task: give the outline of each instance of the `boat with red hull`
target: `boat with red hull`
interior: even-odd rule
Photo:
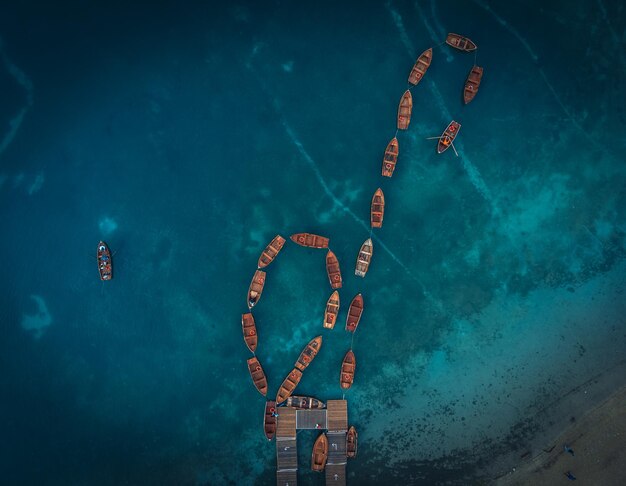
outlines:
[[[263,251],[258,261],[258,268],[263,268],[269,265],[276,257],[283,247],[286,240],[280,235],[276,235]]]
[[[318,248],[328,248],[329,238],[313,234],[305,233],[298,233],[290,236],[290,238],[293,242],[297,244],[305,247]]]
[[[254,317],[253,317],[252,313],[246,313],[242,315],[242,329],[245,343],[251,352],[254,353],[257,347],[258,339]]]
[[[352,350],[349,350],[344,357],[341,368],[340,383],[341,388],[345,390],[349,389],[353,383],[354,379],[355,372],[356,366],[356,361],[355,356]]]
[[[410,91],[406,90],[401,99],[399,104],[397,118],[397,130],[407,130],[410,123],[412,110],[412,96]]]
[[[335,254],[330,250],[329,250],[326,257],[326,267],[330,285],[332,289],[338,289],[342,287],[342,278],[339,263],[337,258]]]
[[[258,391],[265,397],[268,389],[266,376],[263,370],[257,357],[252,357],[247,360],[249,371],[254,384]]]
[[[375,192],[372,199],[371,206],[371,216],[370,214],[371,226],[373,228],[381,228],[383,223],[384,214],[385,206],[385,201],[384,194],[382,189],[378,188]]]
[[[392,177],[394,171],[396,166],[399,153],[399,146],[398,141],[395,136],[388,144],[385,151],[383,160],[382,165],[382,175],[386,177]]]
[[[477,45],[472,41],[468,38],[454,33],[449,33],[447,37],[445,42],[452,47],[460,50],[465,52],[469,52],[477,50]]]
[[[321,348],[322,342],[322,336],[317,336],[309,342],[301,353],[296,362],[294,366],[301,371],[304,371],[313,360]]]
[[[346,322],[346,331],[355,332],[356,330],[362,315],[364,306],[362,294],[359,294],[354,297],[350,305],[348,314]]]
[[[329,329],[333,329],[336,322],[337,316],[339,311],[340,301],[339,295],[338,291],[334,291],[329,298],[326,305],[326,310],[325,310],[323,327]]]
[[[471,69],[468,75],[464,88],[463,96],[465,105],[469,103],[473,100],[477,93],[480,85],[483,73],[483,68],[478,66],[474,65]]]
[[[277,426],[276,413],[276,401],[267,401],[265,406],[264,419],[264,431],[266,438],[270,441],[273,439],[276,433]]]
[[[421,80],[425,74],[431,63],[433,51],[431,47],[422,53],[418,58],[409,75],[408,82],[413,85],[417,85]]]

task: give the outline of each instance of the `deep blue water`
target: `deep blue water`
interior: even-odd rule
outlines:
[[[324,399],[340,398],[339,363],[352,342],[343,329],[348,302],[359,291],[365,296],[365,313],[353,342],[358,364],[355,384],[348,394],[350,421],[359,429],[359,457],[348,464],[349,484],[465,484],[493,473],[489,465],[511,451],[538,448],[540,432],[555,418],[576,414],[588,404],[564,404],[561,397],[593,377],[602,377],[607,393],[624,382],[614,372],[625,361],[626,215],[626,104],[626,6],[611,0],[490,3],[418,1],[382,3],[285,3],[145,5],[33,4],[0,8],[0,202],[2,291],[0,295],[1,468],[5,484],[275,484],[275,447],[262,436],[263,400],[251,384],[244,361],[250,356],[241,338],[240,316],[259,253],[274,235],[308,231],[329,236],[343,269],[342,309],[335,330],[322,332],[322,314],[329,291],[323,253],[288,244],[268,270],[266,290],[254,311],[260,339],[257,354],[267,372],[272,397],[304,344],[323,332],[323,350],[306,372],[297,392]],[[394,134],[397,105],[416,56],[432,45],[435,58],[424,80],[413,91],[414,111],[409,131],[399,133],[400,159],[392,180],[379,176],[383,149]],[[352,267],[360,245],[369,235],[369,203],[377,186],[385,191],[387,207],[383,229],[375,231],[373,263],[365,280],[354,278]],[[476,62],[486,69],[476,100],[463,107],[460,90],[475,57],[441,45],[448,30],[468,35],[479,45]],[[452,117],[462,123],[457,150],[438,156],[428,136],[439,135]],[[101,238],[114,250],[114,281],[100,283],[93,255]],[[308,471],[313,434],[299,434],[301,484],[322,484],[323,478]]]

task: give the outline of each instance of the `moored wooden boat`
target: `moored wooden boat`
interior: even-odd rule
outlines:
[[[258,339],[255,323],[254,316],[250,313],[242,314],[242,329],[245,343],[251,352],[254,353],[257,347]]]
[[[354,380],[354,376],[356,367],[356,361],[355,356],[352,350],[349,350],[344,357],[341,368],[340,385],[342,389],[346,390],[350,388]]]
[[[348,431],[346,437],[346,454],[348,458],[355,458],[357,454],[357,445],[358,435],[356,430],[354,426],[351,426]]]
[[[398,109],[397,122],[397,128],[400,130],[404,130],[408,129],[410,122],[412,110],[412,96],[410,91],[406,90],[401,99],[399,105]]]
[[[265,282],[266,273],[261,270],[256,270],[250,285],[248,295],[248,306],[251,310],[258,302],[262,294]]]
[[[399,152],[399,146],[398,141],[395,136],[388,144],[385,151],[383,160],[382,165],[382,175],[386,177],[392,177],[394,171],[396,166]]]
[[[379,187],[375,192],[372,199],[371,208],[371,228],[381,228],[383,223],[385,204],[384,192]]]
[[[291,396],[287,399],[286,406],[295,408],[304,409],[325,409],[326,407],[325,403],[317,399],[312,397],[298,396]]]
[[[358,254],[357,259],[355,271],[355,275],[362,277],[365,277],[369,267],[373,253],[373,244],[371,238],[368,238],[362,245]]]
[[[312,454],[311,467],[313,471],[320,472],[324,470],[326,463],[328,455],[328,440],[324,432],[316,440],[314,444]]]
[[[266,376],[263,370],[257,357],[252,357],[247,360],[249,371],[254,384],[258,391],[264,396],[266,396],[268,387],[267,386],[267,381]]]
[[[286,240],[280,235],[276,235],[263,251],[258,261],[258,268],[263,268],[269,265],[276,257],[283,247]]]
[[[323,327],[329,329],[333,329],[336,322],[340,304],[340,300],[338,291],[334,291],[328,299],[324,316],[324,320]]]
[[[364,309],[362,293],[361,295],[360,293],[354,297],[350,305],[349,310],[347,317],[346,324],[346,331],[355,332],[358,325]]]
[[[332,289],[338,289],[342,287],[342,280],[339,263],[337,258],[333,252],[329,250],[326,257],[326,267],[330,285]]]
[[[453,120],[449,124],[441,136],[438,141],[438,153],[442,153],[446,150],[451,146],[459,131],[461,127],[459,123]]]
[[[293,392],[302,378],[302,372],[299,370],[294,368],[287,376],[282,383],[277,394],[276,400],[276,404],[279,404],[285,401]]]
[[[464,88],[463,96],[464,98],[464,103],[467,104],[473,100],[478,91],[481,81],[483,73],[483,68],[478,66],[474,65],[471,69],[468,75]]]
[[[413,85],[417,85],[421,80],[424,75],[431,64],[433,51],[431,47],[422,53],[418,58],[409,75],[408,82]]]
[[[317,336],[309,342],[301,353],[296,362],[294,366],[301,371],[304,371],[313,360],[321,348],[322,342],[322,336]]]
[[[452,47],[453,47],[462,51],[469,52],[473,51],[477,49],[477,45],[472,41],[470,39],[454,33],[449,33],[447,37],[445,42]]]
[[[265,406],[264,419],[264,432],[267,439],[271,441],[275,435],[277,427],[277,422],[275,414],[276,412],[276,401],[267,401]]]
[[[103,241],[100,241],[97,248],[97,260],[99,273],[101,281],[112,280],[112,260],[110,251],[107,244]]]
[[[290,239],[294,242],[300,245],[305,247],[320,248],[328,248],[329,239],[325,237],[313,234],[305,233],[298,233],[290,236]]]

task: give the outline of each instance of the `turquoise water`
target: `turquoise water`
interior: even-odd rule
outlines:
[[[273,396],[306,342],[323,333],[324,345],[297,390],[323,399],[340,398],[339,365],[352,340],[342,328],[350,299],[362,291],[366,308],[353,344],[357,360],[356,382],[348,394],[350,422],[359,430],[359,457],[347,465],[350,484],[463,484],[504,471],[525,451],[542,447],[541,433],[585,409],[585,398],[573,404],[561,398],[593,378],[609,390],[623,382],[625,333],[626,169],[624,52],[626,12],[616,1],[507,3],[419,1],[372,4],[341,4],[126,7],[2,7],[0,66],[0,213],[4,287],[0,300],[3,434],[1,462],[7,484],[274,484],[275,447],[262,436],[263,399],[252,386],[244,361],[250,356],[241,337],[240,317],[259,254],[274,235],[306,231],[327,235],[343,269],[342,307],[335,330],[323,331],[321,324],[329,289],[322,252],[288,244],[268,270],[265,292],[254,312],[259,334],[258,352]],[[400,158],[392,180],[379,176],[383,150],[394,134],[397,105],[416,55],[432,45],[435,58],[423,82],[413,89],[414,112],[409,130],[399,134]],[[449,30],[464,33],[479,45],[477,61],[486,70],[479,94],[468,107],[461,104],[461,88],[475,57],[439,45]],[[369,204],[376,187],[384,189],[387,205],[383,228],[374,232],[374,257],[365,280],[353,276],[353,266],[360,244],[369,236]],[[428,136],[439,135],[452,117],[463,125],[455,148],[439,156]],[[100,283],[94,256],[100,238],[114,250],[114,281]],[[308,471],[314,435],[299,434],[301,484],[321,484],[323,478]]]

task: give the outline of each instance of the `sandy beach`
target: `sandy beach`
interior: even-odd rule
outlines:
[[[496,480],[496,485],[553,485],[571,483],[565,474],[569,472],[576,478],[577,484],[605,486],[622,485],[626,483],[626,386],[624,386],[599,405],[572,423],[544,450],[524,463],[520,464],[504,476]],[[573,455],[565,450],[565,444],[572,450]]]

